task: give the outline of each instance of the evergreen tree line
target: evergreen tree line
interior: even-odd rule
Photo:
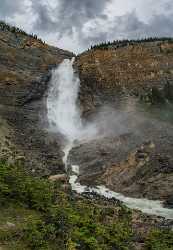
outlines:
[[[105,50],[112,49],[116,49],[122,47],[126,47],[126,46],[138,44],[148,42],[166,41],[169,43],[173,43],[173,38],[167,37],[148,37],[150,38],[138,39],[134,40],[136,39],[131,40],[127,39],[121,40],[115,40],[111,42],[112,41],[104,42],[91,46],[88,50],[88,51],[91,50],[100,49]]]
[[[27,36],[28,36],[35,39],[44,44],[45,44],[44,40],[43,42],[42,39],[38,38],[37,35],[33,34],[28,34],[23,30],[14,26],[12,26],[2,21],[0,21],[0,31],[9,31],[16,34],[21,34]]]

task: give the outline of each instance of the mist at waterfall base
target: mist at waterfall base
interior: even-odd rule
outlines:
[[[78,139],[86,138],[90,136],[94,136],[96,133],[96,128],[90,125],[84,126],[82,122],[79,108],[77,104],[78,95],[80,84],[79,78],[74,74],[73,65],[74,59],[70,60],[66,59],[60,65],[57,69],[53,70],[52,74],[51,85],[49,92],[47,103],[48,111],[48,119],[50,124],[50,128],[55,132],[60,132],[67,139],[67,143],[71,143],[75,140]]]
[[[144,120],[132,112],[131,111],[128,104],[124,105],[124,111],[120,110],[116,110],[111,107],[107,106],[102,107],[97,114],[94,115],[94,118],[88,122],[82,120],[78,100],[78,96],[80,88],[80,81],[77,74],[74,71],[73,67],[74,59],[70,60],[67,59],[62,62],[58,68],[52,71],[52,76],[47,101],[48,118],[49,122],[49,127],[53,132],[57,132],[63,135],[66,140],[65,147],[68,148],[72,145],[74,141],[87,141],[102,137],[111,135],[116,136],[133,130],[135,131],[137,126]]]
[[[50,128],[53,132],[62,134],[65,138],[63,146],[64,156],[63,160],[67,168],[67,161],[68,155],[76,140],[79,142],[87,141],[111,135],[116,136],[121,134],[130,132],[137,133],[141,136],[142,135],[140,127],[145,120],[142,116],[139,115],[135,107],[135,103],[127,101],[124,104],[123,110],[116,110],[108,106],[101,108],[99,113],[95,115],[92,121],[87,123],[82,120],[78,103],[78,97],[80,85],[80,81],[76,73],[74,73],[73,66],[74,59],[70,60],[64,60],[57,69],[53,70],[47,101],[47,109]],[[80,166],[71,166],[72,174],[69,181],[73,190],[79,193],[84,193],[88,188],[88,192],[95,192],[102,196],[109,198],[115,198],[125,203],[129,208],[138,209],[145,213],[162,216],[168,219],[173,219],[173,210],[171,209],[164,208],[161,201],[153,201],[145,199],[137,199],[125,197],[121,194],[112,191],[103,186],[98,186],[94,188],[83,186],[77,182]]]
[[[138,136],[143,142],[144,138],[144,127],[146,127],[146,120],[154,127],[159,126],[154,120],[149,119],[139,111],[134,98],[130,97],[123,99],[122,104],[112,107],[108,105],[104,105],[98,109],[92,116],[89,121],[84,120],[81,116],[79,98],[78,99],[80,88],[80,80],[73,67],[74,59],[65,59],[57,68],[52,71],[52,76],[51,78],[47,101],[47,112],[49,124],[49,129],[55,133],[61,134],[63,136],[62,149],[65,154],[63,160],[67,167],[67,161],[68,155],[72,147],[77,143],[82,143],[97,139],[100,139],[104,137],[117,137],[124,134],[130,133]]]

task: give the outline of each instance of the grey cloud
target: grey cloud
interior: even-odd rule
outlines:
[[[37,29],[35,30],[40,31],[45,32],[45,33],[54,31],[56,29],[57,31],[58,24],[58,20],[53,21],[52,18],[53,13],[51,12],[53,11],[49,10],[48,6],[44,5],[42,5],[40,1],[36,2],[34,1],[32,2],[33,14],[34,12],[37,16],[37,19],[34,25],[34,29]]]
[[[108,29],[104,32],[97,33],[98,27],[97,27],[90,32],[90,36],[88,37],[83,36],[83,43],[86,44],[91,43],[89,44],[98,43],[107,40],[113,40],[126,38],[131,39],[135,39],[153,36],[173,36],[173,22],[172,15],[164,16],[166,15],[156,15],[151,18],[149,22],[150,23],[145,23],[140,20],[139,19],[134,11],[131,12],[119,17],[114,17],[114,19],[110,24],[110,28]]]
[[[133,11],[129,16],[128,19],[124,19],[124,24],[123,33],[124,37],[131,38],[138,38],[152,36],[173,36],[173,28],[172,30],[173,24],[173,20],[171,15],[166,16],[163,14],[153,16],[147,24],[139,20]]]
[[[173,20],[170,11],[172,4],[170,0],[167,1],[164,6],[164,11],[169,5],[169,15],[167,16],[163,14],[155,15],[150,19],[149,23],[145,23],[139,19],[135,11],[132,11],[122,16],[115,16],[110,23],[109,18],[104,12],[106,5],[111,1],[105,0],[84,0],[86,1],[78,0],[57,0],[59,3],[58,7],[52,10],[48,5],[43,5],[41,1],[33,1],[33,7],[38,16],[38,18],[34,28],[40,32],[57,32],[57,40],[61,38],[65,35],[71,36],[73,32],[73,28],[76,29],[79,36],[80,42],[84,48],[91,45],[91,44],[98,43],[103,41],[110,40],[126,38],[132,39],[133,38],[140,38],[150,36],[169,36],[173,35]],[[96,20],[97,18],[103,21],[103,26],[108,24],[108,28],[104,31],[97,25],[91,28],[91,32],[87,33],[83,30],[84,24],[88,21]]]
[[[88,20],[93,19],[101,15],[105,16],[103,12],[104,12],[105,6],[111,1],[109,0],[84,0],[86,1],[78,0],[56,0],[59,2],[58,7],[52,10],[51,11],[48,5],[44,5],[40,2],[42,1],[37,2],[33,0],[32,0],[33,6],[34,11],[37,13],[38,17],[37,21],[35,24],[35,28],[39,30],[44,32],[47,26],[47,32],[51,32],[56,28],[60,35],[61,36],[65,33],[71,34],[73,29],[73,27],[77,29],[79,33],[80,32],[83,26],[83,24],[87,22]]]
[[[33,25],[31,29],[33,33],[37,33],[46,40],[47,37],[54,37],[54,44],[61,40],[62,41],[60,45],[63,46],[63,40],[67,37],[72,38],[74,28],[77,33],[76,44],[80,44],[81,48],[86,48],[93,44],[108,40],[113,40],[127,38],[131,39],[134,38],[139,38],[151,36],[173,36],[173,21],[172,17],[173,13],[173,5],[172,0],[164,0],[166,1],[158,0],[161,6],[162,6],[157,15],[151,16],[147,24],[141,20],[137,9],[136,11],[129,10],[129,12],[121,16],[110,16],[104,11],[111,1],[117,2],[117,9],[118,7],[118,0],[54,0],[58,3],[57,7],[52,8],[49,1],[35,0],[26,0],[32,2],[30,13],[30,17],[33,18]],[[12,21],[14,16],[23,14],[28,9],[25,9],[25,2],[22,0],[0,0],[0,19],[5,19],[10,17]],[[89,31],[86,32],[85,25],[89,20],[90,26]],[[25,20],[20,19],[20,27],[25,27]],[[153,7],[155,6],[153,2]]]
[[[157,36],[173,36],[173,22],[172,15],[167,15],[169,16],[163,15],[157,15],[153,17],[149,26],[148,25],[148,29],[146,31],[147,34],[152,35],[150,34],[155,34]]]
[[[21,0],[1,0],[0,3],[0,18],[2,19],[4,18],[13,16],[15,13],[19,13],[23,11],[24,9],[23,1]]]

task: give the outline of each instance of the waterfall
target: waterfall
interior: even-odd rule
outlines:
[[[52,74],[52,78],[50,83],[50,87],[47,100],[47,104],[48,118],[51,130],[61,133],[66,139],[66,143],[63,148],[64,154],[63,160],[67,168],[67,158],[75,140],[91,139],[98,135],[98,125],[95,123],[88,124],[85,126],[83,125],[81,120],[80,111],[77,104],[78,94],[80,85],[80,81],[77,75],[74,74],[73,65],[74,59],[70,60],[64,60],[57,69],[53,70]],[[140,210],[145,213],[150,214],[159,215],[169,219],[173,219],[173,210],[171,209],[164,208],[161,201],[155,201],[144,199],[138,199],[126,197],[119,193],[114,192],[110,190],[103,186],[90,187],[84,186],[77,182],[78,177],[79,173],[79,166],[71,166],[72,170],[72,174],[70,177],[70,183],[73,190],[79,193],[87,192],[91,193],[94,192],[98,194],[107,198],[115,198],[123,202],[127,207]]]
[[[81,131],[82,127],[82,124],[80,116],[80,112],[77,105],[77,101],[80,82],[78,77],[74,75],[73,65],[74,59],[70,60],[66,59],[61,63],[59,67],[52,72],[51,86],[49,92],[47,101],[48,113],[48,118],[51,128],[58,131],[62,134],[71,142],[80,136]]]
[[[63,161],[67,168],[67,159],[69,152],[73,146],[73,141],[78,140],[93,138],[97,133],[97,129],[94,124],[87,124],[85,127],[82,123],[80,111],[77,104],[80,85],[80,81],[78,77],[74,72],[73,66],[74,58],[70,60],[66,59],[61,63],[57,69],[53,70],[50,85],[47,101],[48,120],[49,122],[50,128],[52,131],[61,133],[65,137],[66,143],[63,149],[64,154]]]

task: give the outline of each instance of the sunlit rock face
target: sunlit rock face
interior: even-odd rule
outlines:
[[[132,95],[139,96],[147,102],[151,103],[162,102],[166,99],[173,100],[173,91],[172,93],[173,85],[173,43],[168,41],[161,41],[137,43],[133,45],[129,45],[115,49],[106,49],[108,50],[99,49],[91,50],[82,54],[77,57],[77,66],[78,66],[81,84],[80,98],[83,112],[86,116],[93,109],[104,102],[106,103],[112,100],[114,104],[119,95]]]

